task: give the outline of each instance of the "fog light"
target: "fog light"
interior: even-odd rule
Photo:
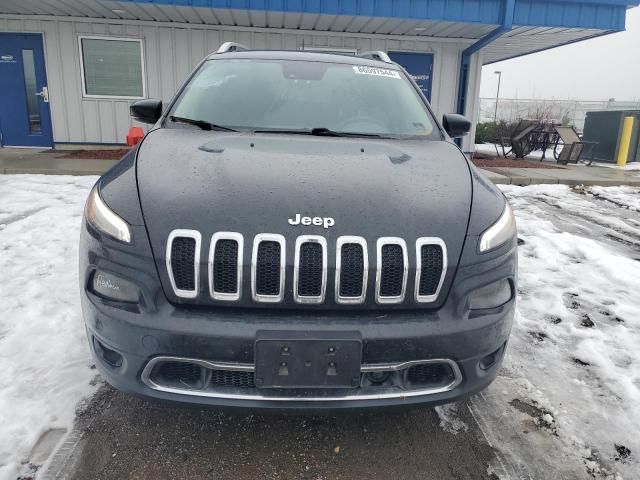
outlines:
[[[508,302],[512,297],[512,292],[511,283],[508,279],[504,279],[480,288],[472,292],[469,298],[469,307],[471,310],[496,308]]]
[[[112,367],[117,368],[121,367],[123,362],[123,358],[120,354],[115,351],[108,348],[96,339],[94,337],[94,345],[96,352],[103,360],[106,363]]]
[[[122,302],[126,302],[133,303],[138,301],[139,297],[139,292],[137,287],[133,283],[112,274],[97,270],[92,276],[90,288],[92,292],[102,297]]]
[[[502,351],[503,347],[500,347],[499,349],[492,353],[482,358],[479,363],[480,370],[486,370],[493,366],[499,358]]]

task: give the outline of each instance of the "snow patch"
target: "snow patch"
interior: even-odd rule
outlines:
[[[435,407],[435,409],[440,419],[440,426],[446,433],[456,434],[462,431],[468,431],[468,426],[459,417],[459,411],[460,405],[457,403],[453,403]]]
[[[501,186],[514,209],[520,238],[524,241],[519,248],[519,291],[516,316],[503,371],[498,382],[501,392],[491,390],[489,408],[504,408],[502,402],[509,403],[512,408],[531,416],[536,427],[550,435],[549,440],[558,453],[545,460],[551,468],[561,471],[572,461],[581,464],[589,477],[606,479],[637,478],[640,463],[636,453],[640,447],[640,335],[640,304],[637,299],[640,286],[640,263],[637,258],[637,247],[640,243],[639,189],[630,187],[590,187],[581,192],[560,185],[538,185],[529,187]],[[529,432],[528,438],[536,452],[543,441]],[[522,426],[525,417],[520,416],[518,425]],[[515,456],[524,455],[522,448]]]
[[[0,271],[3,279],[0,291],[0,407],[0,479],[15,479],[18,472],[37,471],[41,464],[31,463],[33,450],[50,431],[71,430],[78,401],[95,390],[89,383],[95,373],[90,368],[91,363],[79,303],[78,268],[78,240],[84,202],[97,177],[19,175],[0,175]]]

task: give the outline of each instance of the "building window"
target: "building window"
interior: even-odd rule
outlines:
[[[145,98],[145,94],[142,40],[136,39],[105,38],[100,37],[80,37],[81,69],[83,92],[84,96],[91,97]]]

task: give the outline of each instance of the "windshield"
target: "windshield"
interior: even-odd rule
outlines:
[[[173,109],[172,116],[203,121],[218,126],[241,130],[262,131],[308,131],[322,129],[337,133],[389,136],[426,137],[434,133],[434,124],[424,103],[403,72],[397,70],[335,63],[300,61],[240,59],[206,61],[186,88]]]

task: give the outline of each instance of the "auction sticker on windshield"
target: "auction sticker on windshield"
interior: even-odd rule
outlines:
[[[393,70],[381,68],[364,66],[353,66],[355,73],[360,74],[386,77],[399,79],[401,78],[398,72]]]

